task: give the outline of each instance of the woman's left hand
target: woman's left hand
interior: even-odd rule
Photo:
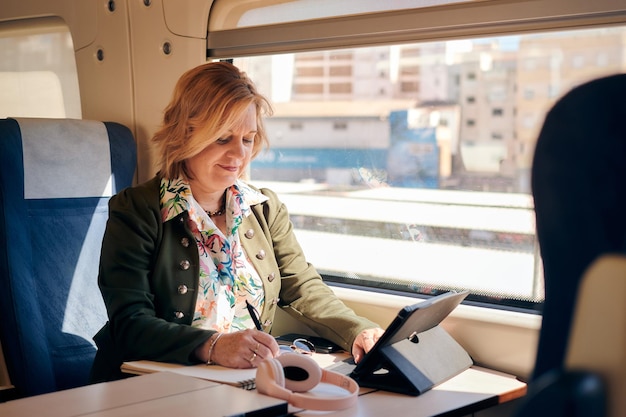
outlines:
[[[374,345],[384,332],[384,329],[380,328],[371,328],[363,331],[357,336],[353,344],[352,348],[352,352],[355,362],[358,363],[362,358]]]

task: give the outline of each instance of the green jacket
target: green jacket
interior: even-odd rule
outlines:
[[[98,348],[92,372],[92,381],[97,382],[121,378],[120,367],[122,361],[145,359],[187,364],[198,363],[193,356],[194,349],[209,338],[214,332],[191,327],[199,284],[199,256],[193,235],[187,226],[188,212],[184,212],[165,223],[161,221],[159,188],[160,178],[156,177],[146,183],[123,190],[109,201],[109,218],[103,241],[98,282],[108,313],[109,321],[94,338]],[[271,330],[277,306],[312,328],[321,336],[333,341],[349,352],[356,335],[366,328],[379,327],[375,323],[358,316],[341,302],[324,282],[312,265],[308,263],[294,234],[287,210],[272,190],[260,189],[270,200],[252,207],[253,214],[244,219],[239,229],[242,245],[263,281],[265,304],[259,318],[266,332]]]

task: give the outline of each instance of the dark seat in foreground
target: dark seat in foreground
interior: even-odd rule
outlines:
[[[532,172],[532,186],[536,213],[537,235],[543,262],[545,281],[545,302],[536,363],[527,398],[518,415],[536,417],[626,415],[626,398],[623,394],[626,350],[625,331],[626,270],[623,258],[626,250],[626,73],[593,80],[575,88],[558,101],[547,115],[536,146]]]

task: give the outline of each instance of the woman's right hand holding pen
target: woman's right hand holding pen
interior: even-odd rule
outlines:
[[[200,360],[232,368],[245,368],[256,367],[264,359],[277,357],[281,351],[274,337],[264,332],[258,330],[248,329],[232,333],[223,333],[216,339],[210,338],[203,344],[196,349],[196,355]]]
[[[255,326],[256,330],[245,330],[229,334],[219,333],[214,334],[209,340],[199,347],[200,351],[195,352],[197,356],[208,364],[217,364],[228,367],[235,368],[245,368],[256,367],[261,360],[268,358],[273,358],[279,355],[280,351],[277,343],[273,337],[263,331],[258,313],[252,304],[246,300],[246,307]]]

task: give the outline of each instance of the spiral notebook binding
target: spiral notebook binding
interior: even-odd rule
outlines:
[[[238,383],[238,386],[246,390],[252,390],[256,388],[255,378],[251,378],[249,379],[243,380]]]

